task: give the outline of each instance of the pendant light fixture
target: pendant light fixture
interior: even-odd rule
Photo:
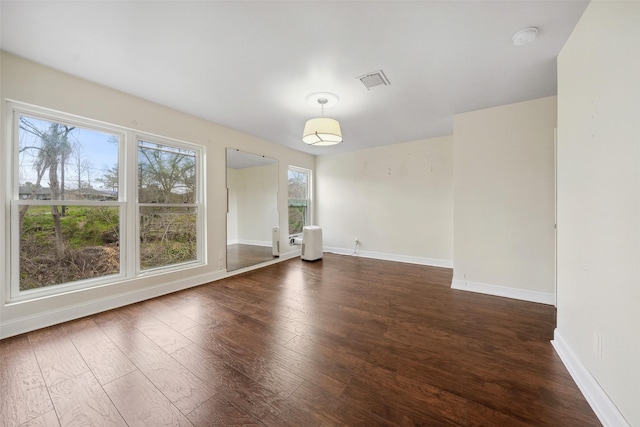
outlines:
[[[337,144],[343,142],[340,126],[338,121],[324,116],[324,107],[334,105],[340,100],[336,95],[329,93],[314,93],[307,97],[308,103],[312,105],[317,104],[321,106],[322,117],[310,119],[306,122],[303,133],[303,141],[309,145],[322,146],[328,146]]]

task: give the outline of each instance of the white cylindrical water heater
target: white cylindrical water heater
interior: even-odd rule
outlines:
[[[312,261],[321,259],[323,255],[323,248],[322,229],[318,226],[305,226],[303,229],[303,234],[301,256],[302,260]]]

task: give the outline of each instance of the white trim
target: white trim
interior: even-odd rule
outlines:
[[[300,251],[290,251],[271,261],[229,272],[221,270],[195,276],[151,287],[98,299],[84,303],[59,309],[51,310],[10,320],[5,322],[0,322],[0,339],[6,338],[61,323],[139,302],[171,293],[202,285],[293,258],[300,255]]]
[[[453,268],[453,261],[451,260],[428,258],[405,255],[367,251],[358,251],[354,253],[353,249],[348,249],[333,247],[324,247],[324,251],[344,255],[351,255],[366,258],[370,258],[391,261],[423,265],[447,268]]]
[[[576,384],[600,421],[606,427],[629,427],[630,425],[594,377],[582,363],[558,330],[557,327],[554,332],[554,339],[551,343]]]
[[[143,289],[102,298],[60,309],[55,309],[26,316],[0,323],[0,339],[61,323],[138,302],[220,279],[224,277],[224,272],[216,272],[211,274],[196,276]]]
[[[452,279],[452,289],[467,291],[520,300],[551,305],[554,305],[555,301],[555,297],[553,293],[548,293],[536,291],[515,288],[505,287],[495,285],[476,282],[472,282],[456,279]]]
[[[557,227],[558,221],[558,150],[557,129],[557,125],[554,129],[554,305],[557,309],[557,297],[558,289],[557,285],[558,275],[558,231]]]
[[[235,243],[239,244],[243,244],[257,246],[272,247],[272,241],[262,241],[256,240],[242,239],[238,239]]]
[[[279,257],[280,261],[282,261],[290,259],[301,256],[301,250],[299,249],[291,251],[285,253],[281,253]]]

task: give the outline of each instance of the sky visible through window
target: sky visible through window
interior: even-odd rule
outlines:
[[[65,149],[57,148],[64,159],[65,188],[88,187],[108,191],[114,190],[104,183],[104,176],[118,164],[118,136],[76,126],[67,125],[24,115],[20,115],[19,144],[19,185],[23,186],[30,182],[35,185],[38,177],[38,170],[42,168],[43,154],[47,146],[47,142],[58,145],[66,145]],[[43,175],[40,183],[41,187],[49,187],[49,177],[47,172]],[[56,124],[60,126],[62,132],[57,133],[51,129]],[[64,137],[64,131],[70,129]]]

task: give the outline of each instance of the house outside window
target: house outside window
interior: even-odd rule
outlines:
[[[10,300],[17,301],[134,278],[149,269],[178,268],[202,263],[201,236],[203,212],[200,190],[202,179],[201,167],[202,149],[193,145],[158,137],[148,138],[127,129],[36,107],[10,102],[12,133],[10,179],[12,186],[10,219],[7,234],[10,238]],[[127,141],[138,141],[137,145],[129,146]]]

